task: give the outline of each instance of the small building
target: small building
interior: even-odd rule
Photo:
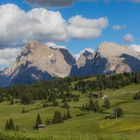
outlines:
[[[39,130],[44,129],[46,126],[43,124],[37,124],[34,128],[34,129]]]

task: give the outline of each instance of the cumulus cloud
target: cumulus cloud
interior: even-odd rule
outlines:
[[[108,24],[108,20],[107,18],[91,19],[87,19],[81,16],[77,15],[78,16],[73,17],[68,20],[69,25],[68,28],[69,35],[73,38],[78,38],[85,39],[92,38],[96,38],[100,36],[102,32],[102,29],[106,28]]]
[[[12,64],[15,60],[18,54],[20,54],[21,50],[21,48],[5,48],[7,49],[0,50],[0,66],[3,65],[8,65]]]
[[[118,25],[114,25],[112,28],[112,29],[117,31],[118,30],[122,30],[126,28],[126,26],[125,25],[121,25],[117,24]]]
[[[124,36],[124,41],[126,41],[128,43],[132,43],[134,40],[134,36],[131,34],[129,33]]]
[[[107,26],[108,22],[108,19],[103,17],[98,19],[88,19],[81,16],[76,16],[71,18],[67,21],[63,18],[60,12],[56,11],[52,11],[42,8],[35,8],[27,12],[24,11],[17,6],[13,4],[7,4],[5,5],[1,5],[0,8],[0,16],[2,20],[1,19],[0,26],[0,48],[4,48],[12,46],[20,42],[21,43],[32,40],[36,40],[44,42],[49,41],[66,41],[70,39],[76,38],[78,39],[82,38],[83,39],[96,38],[100,36],[103,29]]]

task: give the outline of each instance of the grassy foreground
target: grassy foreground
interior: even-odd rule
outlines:
[[[59,107],[54,107],[42,108],[42,101],[38,101],[31,105],[24,105],[17,103],[13,105],[9,105],[9,102],[4,102],[0,103],[0,140],[140,140],[140,102],[138,99],[137,101],[133,100],[134,94],[140,90],[140,85],[131,84],[132,85],[116,90],[106,90],[102,92],[109,97],[111,104],[111,109],[105,110],[101,113],[97,113],[85,111],[82,111],[78,108],[81,107],[83,103],[89,102],[88,94],[81,94],[80,101],[78,102],[71,101],[69,103],[71,107],[70,110],[72,117],[72,119],[68,120],[61,124],[52,125],[48,126],[43,130],[36,131],[32,128],[35,124],[37,114],[40,113],[43,123],[45,124],[47,120],[52,118],[55,110],[59,110],[63,114],[66,110]],[[104,119],[105,116],[112,115],[114,107],[117,103],[123,109],[124,113],[123,117],[119,119],[107,119],[109,120]],[[15,125],[18,124],[20,130],[16,132],[10,132],[4,131],[5,127],[5,121],[11,117],[12,117],[14,121]],[[23,106],[28,112],[23,114],[22,112]],[[99,102],[101,107],[104,100],[100,99]],[[78,94],[74,90],[73,93]]]

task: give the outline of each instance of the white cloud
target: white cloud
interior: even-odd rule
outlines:
[[[8,65],[12,64],[15,60],[18,54],[20,54],[21,50],[21,48],[5,48],[7,49],[0,50],[0,65]]]
[[[115,25],[111,28],[114,30],[122,30],[126,28],[126,26],[124,25],[117,25],[119,24]]]
[[[20,42],[20,43],[23,42],[37,39],[36,40],[44,42],[49,41],[65,41],[69,39],[77,38],[78,39],[82,38],[83,39],[96,38],[100,36],[102,31],[108,24],[108,19],[103,17],[98,19],[88,19],[81,16],[76,16],[71,18],[67,21],[63,18],[60,12],[56,11],[52,11],[42,8],[35,8],[27,12],[24,11],[17,6],[13,4],[6,4],[0,6],[0,16],[2,20],[1,19],[0,26],[0,48],[6,48]]]
[[[133,42],[134,40],[134,36],[131,34],[129,33],[124,36],[124,41],[128,42],[129,43]]]
[[[76,16],[75,16],[71,18],[68,20],[69,24],[68,29],[69,35],[73,38],[79,38],[77,39],[81,38],[82,39],[95,38],[99,37],[101,34],[103,29],[107,27],[108,23],[108,19],[107,18],[91,19],[87,19],[79,15],[78,15]]]
[[[132,44],[134,45],[130,45],[129,47],[134,50],[138,52],[139,54],[140,52],[140,45]]]
[[[61,48],[68,49],[64,46],[55,44],[54,42],[48,42],[45,44],[49,46],[47,47],[56,48]]]

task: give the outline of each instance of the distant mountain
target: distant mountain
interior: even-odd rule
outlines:
[[[35,41],[31,41],[24,47],[21,53],[17,58],[16,61],[12,67],[8,68],[3,71],[0,72],[0,86],[9,86],[15,84],[30,84],[37,81],[44,80],[49,80],[55,77],[62,77],[60,78],[71,76],[82,76],[91,75],[106,74],[110,74],[128,72],[136,72],[140,71],[140,53],[139,53],[132,48],[133,47],[122,46],[118,44],[109,42],[103,42],[95,52],[91,49],[86,49],[80,52],[76,60],[73,55],[69,52],[69,50],[63,47],[58,47],[49,45],[44,45],[39,42]]]

